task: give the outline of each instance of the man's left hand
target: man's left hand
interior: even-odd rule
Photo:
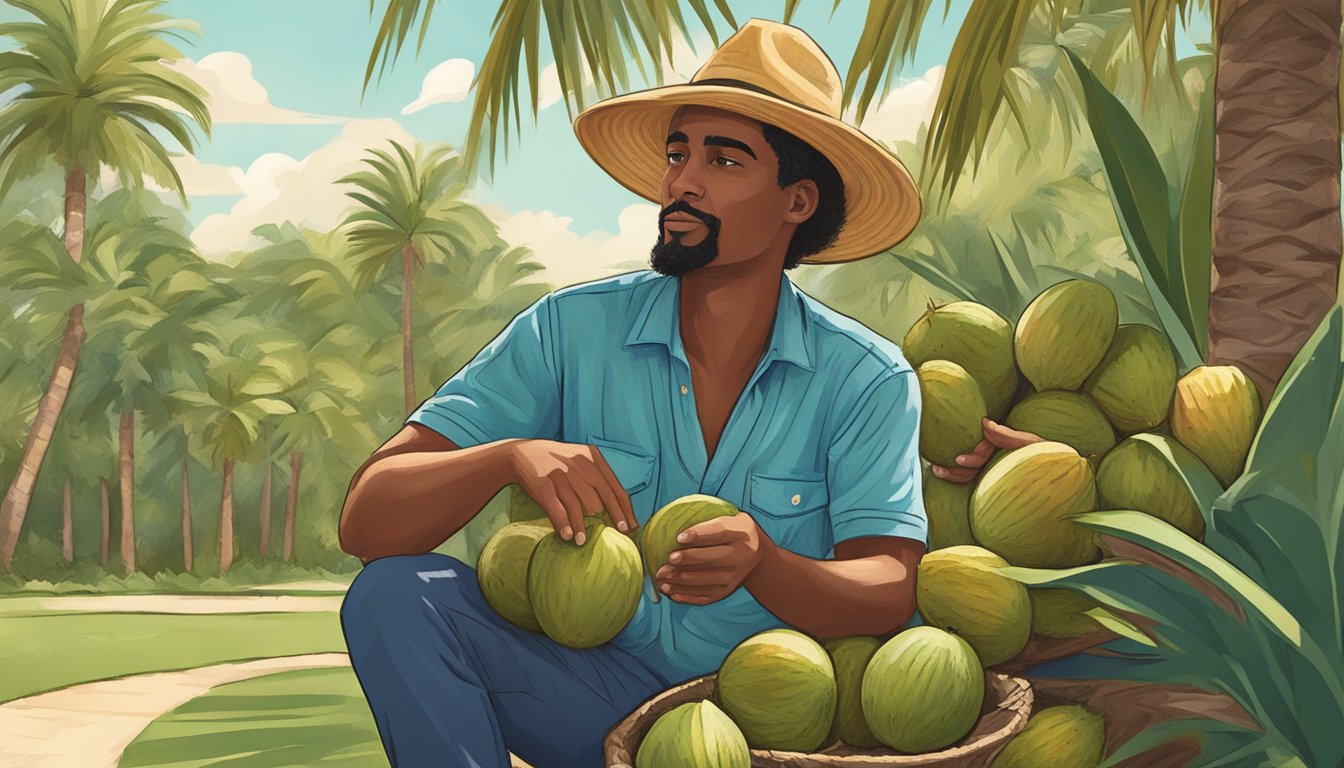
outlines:
[[[749,514],[740,511],[734,515],[718,517],[689,527],[678,536],[678,547],[669,555],[669,562],[655,573],[655,583],[660,592],[679,602],[702,605],[718,601],[735,591],[757,566],[772,543]]]

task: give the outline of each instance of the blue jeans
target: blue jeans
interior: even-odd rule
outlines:
[[[544,635],[516,627],[495,613],[483,599],[474,569],[453,558],[431,552],[425,555],[384,557],[368,563],[352,583],[341,608],[341,621],[351,662],[372,711],[387,756],[393,768],[507,767],[509,750],[537,768],[602,767],[602,743],[607,731],[639,704],[673,685],[633,656],[609,644],[580,651],[561,646]]]

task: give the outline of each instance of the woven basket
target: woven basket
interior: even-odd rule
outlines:
[[[1033,692],[1025,679],[987,672],[985,704],[975,728],[962,740],[938,752],[915,755],[895,753],[889,750],[863,750],[836,743],[818,753],[808,753],[752,749],[753,768],[884,768],[893,767],[984,768],[1006,745],[1009,739],[1024,728],[1032,708]],[[609,768],[633,768],[635,754],[644,735],[660,715],[683,703],[713,698],[716,675],[710,674],[672,688],[648,700],[610,730],[604,742],[605,765]]]

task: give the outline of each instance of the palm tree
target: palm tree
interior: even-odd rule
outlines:
[[[370,149],[362,162],[369,167],[340,179],[340,183],[356,185],[357,190],[346,193],[361,205],[343,220],[349,242],[349,256],[355,263],[357,290],[366,291],[398,253],[401,257],[402,285],[402,338],[404,399],[407,414],[417,405],[412,346],[412,304],[414,264],[425,265],[426,260],[466,262],[499,243],[495,226],[477,207],[459,199],[467,184],[460,159],[446,145],[425,150],[418,144],[411,150],[392,140],[393,155],[383,149]]]
[[[1146,79],[1165,40],[1172,42],[1177,17],[1212,10],[1217,75],[1215,85],[1216,145],[1212,216],[1212,279],[1208,328],[1210,364],[1236,364],[1255,380],[1265,401],[1292,358],[1335,301],[1342,245],[1339,183],[1341,7],[1337,0],[1286,0],[1272,5],[1212,0],[1005,0],[972,3],[952,48],[932,119],[919,177],[926,192],[955,189],[967,160],[979,165],[992,125],[1005,105],[1025,128],[1031,80],[1021,78],[1020,48],[1034,14],[1048,20],[1055,41],[1073,43],[1060,36],[1071,16],[1111,14],[1127,16]],[[468,170],[474,170],[486,145],[492,169],[498,134],[507,145],[510,111],[516,124],[525,99],[537,115],[539,72],[537,52],[544,21],[567,109],[585,105],[584,74],[592,74],[595,95],[603,98],[629,88],[627,57],[661,83],[662,62],[671,56],[675,28],[683,39],[690,36],[678,2],[653,2],[638,6],[547,3],[539,11],[529,0],[501,0],[477,83],[465,149]],[[844,101],[862,119],[879,91],[889,88],[901,62],[912,55],[932,4],[926,0],[883,0],[868,3],[864,29],[844,78]],[[419,17],[418,53],[435,3],[421,0],[388,0],[366,67],[365,88],[377,64],[395,60]],[[715,23],[705,0],[690,0],[692,9],[717,46]],[[731,27],[738,26],[725,2],[714,5]],[[1104,46],[1105,58],[1086,63],[1106,65],[1121,43]],[[1167,71],[1175,75],[1174,46],[1167,44]],[[531,89],[525,98],[518,95],[523,67]],[[799,2],[783,2],[783,19],[788,21]]]
[[[16,180],[38,169],[43,159],[54,159],[65,171],[64,250],[77,266],[83,254],[87,180],[105,164],[118,171],[124,186],[138,185],[145,175],[186,199],[181,181],[163,145],[147,128],[162,127],[190,153],[194,144],[189,121],[175,110],[181,110],[209,136],[210,119],[201,87],[164,63],[183,55],[163,38],[193,26],[154,12],[164,0],[7,0],[10,4],[35,16],[38,22],[0,24],[0,36],[10,36],[18,49],[0,53],[0,92],[18,88],[22,91],[0,111],[0,198]],[[0,567],[8,571],[37,476],[76,369],[84,333],[84,305],[71,305],[53,371],[24,445],[22,462],[0,506]]]
[[[291,413],[294,408],[282,398],[302,384],[305,377],[305,350],[301,341],[286,331],[273,328],[254,318],[235,318],[221,325],[218,336],[227,342],[222,346],[196,345],[196,350],[206,358],[204,388],[184,387],[168,394],[186,423],[201,427],[199,439],[207,446],[211,461],[222,469],[223,485],[221,493],[219,559],[221,574],[227,573],[234,559],[233,510],[233,468],[237,461],[256,462],[264,456],[266,447],[261,439],[260,425],[266,417]]]

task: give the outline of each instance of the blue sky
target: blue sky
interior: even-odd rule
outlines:
[[[361,100],[361,80],[376,28],[365,0],[171,0],[162,7],[167,14],[197,21],[202,33],[179,47],[189,59],[211,65],[239,94],[258,85],[266,91],[267,106],[255,113],[290,122],[228,122],[217,117],[211,138],[198,145],[196,178],[216,181],[189,184],[189,217],[195,226],[214,216],[213,225],[202,230],[245,229],[268,210],[301,216],[303,206],[284,202],[284,197],[312,196],[323,172],[358,161],[359,143],[404,133],[425,142],[461,143],[467,126],[472,94],[402,115],[403,109],[419,97],[426,74],[449,59],[465,59],[478,68],[485,52],[496,3],[438,3],[420,56],[414,56],[413,43]],[[541,238],[549,225],[558,236],[582,238],[594,232],[615,234],[644,220],[622,218],[640,200],[609,179],[588,158],[575,139],[563,104],[543,109],[535,126],[525,114],[521,141],[511,141],[508,159],[472,195],[498,217],[531,211],[545,219],[519,219],[513,229],[533,227]],[[844,74],[863,25],[867,3],[843,2],[832,18],[830,0],[801,2],[793,23],[814,36]],[[953,0],[944,24],[941,2],[934,3],[916,56],[902,68],[903,82],[916,80],[945,62],[970,0]],[[729,1],[738,22],[751,17],[781,19],[783,0]],[[295,123],[300,113],[341,118],[341,122]],[[0,21],[20,20],[27,14],[0,4]],[[1207,41],[1207,22],[1201,18],[1189,37]],[[1178,55],[1195,52],[1185,34],[1181,34]],[[689,9],[685,12],[694,34],[702,35]],[[551,62],[549,51],[541,51],[542,65]],[[694,61],[688,57],[685,76],[694,71]],[[708,54],[708,37],[696,53]],[[250,62],[252,83],[243,75]],[[652,225],[643,238],[652,239]]]

